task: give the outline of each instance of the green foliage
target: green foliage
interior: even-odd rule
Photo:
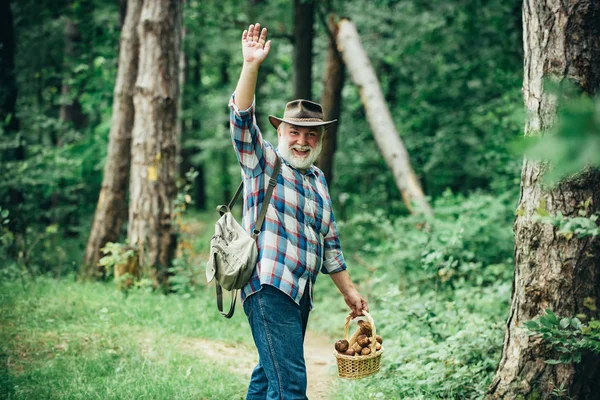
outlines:
[[[113,275],[114,267],[118,265],[127,263],[129,259],[135,255],[135,251],[126,243],[120,243],[108,242],[101,250],[104,255],[99,261],[99,265],[105,268],[105,273],[109,276]]]
[[[545,362],[549,364],[562,364],[577,363],[581,362],[582,356],[588,352],[600,354],[600,321],[596,320],[591,320],[587,325],[582,323],[579,318],[575,317],[571,318],[557,316],[552,310],[547,309],[545,314],[534,320],[524,322],[525,327],[529,330],[528,335],[541,337],[543,343],[548,346],[548,351],[547,358]]]
[[[11,244],[14,239],[12,232],[8,229],[7,225],[10,223],[9,216],[9,210],[3,209],[0,205],[0,249],[2,252],[3,257],[7,255],[5,252],[7,247]]]
[[[593,199],[589,198],[581,204],[576,217],[569,217],[563,216],[562,212],[558,211],[553,217],[546,208],[546,202],[542,199],[539,206],[535,209],[536,213],[532,216],[532,220],[536,222],[546,223],[559,228],[558,233],[564,236],[568,241],[574,236],[580,239],[587,237],[592,237],[600,235],[600,227],[596,221],[598,220],[598,213],[594,213],[588,216],[591,204]],[[522,209],[517,211],[518,216],[523,213]]]
[[[556,123],[542,135],[538,132],[530,132],[531,136],[526,137],[520,147],[523,148],[528,158],[548,162],[551,166],[545,174],[544,179],[546,184],[552,185],[567,177],[575,175],[587,167],[600,167],[600,96],[592,97],[582,92],[571,85],[564,83],[561,88],[554,85],[547,85],[548,96],[558,97],[557,118]]]
[[[377,210],[370,213],[363,213],[339,224],[342,245],[352,278],[369,301],[369,310],[377,325],[377,332],[384,337],[385,352],[382,359],[382,371],[368,380],[356,382],[341,381],[335,384],[333,399],[375,399],[404,398],[430,400],[439,398],[482,399],[492,379],[502,349],[503,329],[507,316],[511,291],[513,242],[512,230],[516,193],[493,196],[483,193],[474,193],[469,196],[459,195],[447,191],[433,203],[434,217],[410,216],[396,217]],[[334,285],[321,277],[314,291],[318,302],[311,314],[311,324],[323,327],[334,338],[341,338],[347,308]]]
[[[392,279],[414,283],[452,286],[468,284],[492,284],[512,276],[511,260],[513,248],[511,223],[514,217],[513,208],[514,194],[508,193],[498,196],[483,194],[474,194],[468,197],[460,195],[453,195],[448,191],[433,203],[435,217],[413,216],[394,218],[380,210],[370,213],[358,214],[348,221],[339,224],[344,246],[376,260],[373,267],[383,267],[387,265],[394,265],[393,269],[386,271]]]
[[[406,145],[414,167],[429,195],[437,196],[449,187],[457,193],[483,187],[510,188],[518,178],[520,157],[512,154],[510,144],[513,139],[522,135],[522,71],[520,2],[458,0],[444,3],[427,1],[389,2],[358,1],[344,2],[342,15],[349,15],[357,26],[363,44],[382,84],[382,88],[397,127]],[[390,174],[385,169],[365,122],[358,92],[353,86],[344,89],[343,110],[338,152],[346,157],[336,159],[336,179],[344,179],[335,185],[336,190],[353,193],[358,185],[366,185],[372,192],[363,200],[365,204],[380,204],[388,198],[380,182],[381,178],[393,188]],[[399,196],[393,191],[394,199]]]
[[[204,353],[201,338],[210,339],[218,338],[225,345],[236,345],[248,353],[252,352],[250,332],[242,313],[235,314],[232,320],[225,320],[214,307],[206,307],[208,303],[214,301],[214,289],[199,292],[196,297],[170,296],[133,290],[127,297],[115,291],[113,284],[91,283],[77,283],[72,279],[53,280],[41,277],[23,287],[6,280],[0,281],[0,358],[5,368],[0,369],[0,392],[5,398],[14,399],[64,398],[75,399],[135,399],[144,398],[167,399],[225,399],[242,397],[246,388],[246,377],[240,374],[232,374],[229,369],[233,362]]]
[[[199,237],[192,233],[192,225],[198,222],[188,215],[189,213],[188,205],[193,203],[190,193],[193,187],[193,183],[199,173],[192,168],[191,170],[186,173],[186,179],[178,181],[178,192],[177,197],[174,203],[174,217],[176,229],[178,233],[178,250],[177,254],[168,270],[171,275],[169,279],[170,290],[176,293],[190,296],[202,287],[204,287],[205,282],[203,264],[205,263],[199,261],[194,248],[194,243],[205,238],[203,236]]]
[[[555,216],[548,215],[544,216],[535,215],[532,220],[547,223],[559,228],[558,233],[569,239],[570,239],[574,236],[581,239],[587,237],[600,235],[600,228],[597,223],[598,218],[598,214],[594,214],[589,217],[582,216],[576,217],[571,217],[571,218],[563,216],[561,212],[557,212]]]

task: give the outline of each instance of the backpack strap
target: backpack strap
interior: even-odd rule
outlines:
[[[274,168],[273,173],[269,181],[268,187],[263,201],[255,227],[253,231],[252,238],[256,239],[260,233],[265,218],[272,194],[277,183],[277,177],[278,177],[281,165],[281,161],[278,155],[276,153],[276,162]]]
[[[252,234],[252,238],[256,239],[260,233],[274,189],[277,184],[277,178],[279,174],[281,165],[281,161],[278,155],[276,153],[276,161],[272,175],[269,181],[268,187],[263,201],[255,227]],[[220,313],[227,318],[231,318],[234,313],[239,290],[234,290],[231,292],[232,298],[230,308],[226,314],[223,310],[223,290],[219,283],[215,280],[216,285],[217,307]],[[243,179],[228,206],[227,211],[231,210],[243,189]],[[219,212],[223,215],[220,209]]]
[[[238,295],[238,289],[233,290],[231,293],[232,298],[230,308],[227,313],[223,312],[223,291],[221,287],[217,281],[216,284],[217,306],[219,312],[225,317],[230,319],[233,315],[235,310],[235,306]]]

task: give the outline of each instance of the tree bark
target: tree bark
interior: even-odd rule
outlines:
[[[381,91],[380,84],[361,43],[356,28],[352,22],[343,18],[338,24],[337,46],[353,81],[359,88],[361,99],[366,112],[369,123],[380,151],[393,174],[397,186],[409,211],[414,214],[413,202],[419,212],[432,215],[432,210],[425,197],[421,187],[411,165],[408,153],[396,129],[392,118]]]
[[[64,78],[61,87],[61,102],[59,112],[59,119],[70,124],[77,129],[84,127],[85,119],[79,99],[78,88],[73,88],[71,84],[73,60],[76,55],[76,47],[81,40],[81,35],[78,26],[68,17],[65,22],[64,33],[64,61],[63,66],[65,70],[63,74]],[[57,140],[57,145],[61,147],[62,143],[60,136]]]
[[[314,18],[314,0],[294,0],[294,97],[297,99],[303,99],[312,100],[312,61],[313,59],[312,52],[314,32],[313,30]]]
[[[524,322],[544,314],[545,309],[551,309],[558,315],[569,317],[584,315],[586,320],[598,318],[600,291],[600,239],[591,237],[567,239],[549,224],[532,221],[539,207],[545,208],[552,216],[559,212],[568,217],[578,216],[585,202],[591,200],[587,209],[588,216],[600,210],[600,171],[589,168],[574,177],[567,178],[554,187],[547,187],[542,184],[542,177],[549,168],[547,164],[525,159],[523,166],[521,182],[521,195],[514,224],[515,240],[515,270],[511,308],[506,327],[503,353],[488,395],[493,399],[554,398],[552,391],[562,387],[564,398],[583,399],[597,399],[600,392],[600,356],[587,354],[579,364],[550,365],[544,362],[548,355],[543,342],[536,336],[527,336],[522,327]],[[546,90],[544,84],[548,79],[558,83],[574,83],[583,91],[591,95],[597,94],[600,85],[600,3],[596,0],[582,0],[563,2],[556,0],[525,0],[523,4],[524,51],[525,61],[523,90],[528,116],[525,127],[525,136],[543,136],[555,122],[557,102],[562,98]]]
[[[132,163],[131,168],[128,237],[130,245],[137,249],[141,267],[153,281],[156,287],[168,288],[168,269],[174,256],[176,245],[176,237],[172,220],[173,205],[176,195],[176,137],[179,65],[180,37],[182,10],[180,2],[173,0],[145,0],[142,9],[138,31],[140,39],[140,51],[139,66],[134,97],[135,120],[132,135]]]
[[[120,47],[117,77],[114,90],[113,109],[107,156],[105,163],[102,185],[92,227],[86,248],[84,259],[84,272],[86,277],[97,276],[104,276],[104,272],[98,265],[98,261],[101,256],[101,249],[109,242],[115,242],[119,240],[122,225],[127,215],[127,201],[126,197],[129,177],[131,154],[131,137],[134,119],[133,93],[137,75],[139,56],[139,39],[137,28],[139,22],[143,0],[129,0],[127,7],[127,12],[120,36]]]
[[[337,145],[337,133],[340,122],[341,108],[341,94],[344,83],[345,71],[343,62],[341,56],[337,50],[335,40],[335,36],[337,36],[337,24],[332,13],[329,17],[328,28],[331,35],[329,40],[325,71],[323,78],[323,91],[321,99],[321,103],[325,114],[324,116],[325,120],[329,120],[338,119],[337,123],[328,128],[324,137],[322,151],[319,157],[317,165],[324,172],[326,179],[330,187],[333,181],[333,165],[335,153]]]

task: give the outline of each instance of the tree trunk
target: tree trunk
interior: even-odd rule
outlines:
[[[414,214],[413,203],[417,206],[419,212],[432,215],[432,210],[425,197],[423,191],[411,166],[409,156],[403,143],[395,127],[390,113],[385,101],[377,78],[362,45],[354,24],[346,19],[342,19],[338,24],[337,46],[347,67],[352,79],[359,89],[362,102],[365,109],[370,126],[381,153],[393,173],[396,184],[402,195],[405,204],[410,212]]]
[[[137,250],[142,268],[151,278],[156,286],[167,289],[168,281],[168,270],[175,252],[176,240],[172,222],[173,203],[176,196],[176,137],[179,65],[180,37],[182,10],[180,2],[171,0],[144,0],[138,31],[140,39],[140,51],[139,66],[134,97],[135,118],[132,136],[132,159],[130,185],[130,200],[128,234],[129,244]]]
[[[580,363],[551,365],[544,362],[548,355],[543,342],[536,336],[527,336],[522,327],[524,322],[544,314],[545,309],[551,309],[558,315],[569,317],[585,315],[586,319],[597,319],[600,294],[600,239],[591,237],[580,239],[574,236],[568,240],[549,224],[531,220],[541,206],[554,216],[559,212],[568,217],[575,217],[584,208],[583,204],[590,200],[587,215],[600,211],[600,174],[598,170],[588,169],[549,188],[542,185],[542,177],[548,168],[547,164],[525,160],[522,171],[520,200],[514,225],[515,239],[515,270],[511,309],[506,327],[503,353],[494,379],[489,391],[490,399],[519,399],[524,398],[547,399],[554,398],[553,390],[564,389],[563,397],[577,399],[597,399],[600,392],[600,356],[587,354]],[[525,136],[544,135],[554,123],[558,96],[545,90],[545,81],[574,83],[585,92],[592,95],[597,94],[600,84],[600,2],[593,0],[569,1],[567,5],[557,0],[526,0],[523,4],[524,47],[525,61],[523,91],[528,114],[525,130]]]
[[[303,99],[312,100],[312,50],[314,33],[313,29],[314,17],[314,0],[294,0],[294,97],[297,99]]]
[[[122,225],[127,215],[127,202],[126,198],[131,156],[131,137],[134,119],[133,93],[137,75],[139,55],[139,39],[137,29],[140,17],[143,0],[129,0],[127,7],[127,12],[121,32],[117,78],[115,84],[112,117],[107,156],[104,168],[103,180],[92,228],[84,256],[84,272],[87,277],[95,275],[104,276],[104,272],[98,265],[98,261],[101,256],[101,249],[109,242],[115,242],[119,240]]]
[[[177,103],[177,114],[178,116],[176,126],[176,170],[179,175],[184,178],[187,171],[182,171],[182,156],[183,126],[183,121],[182,117],[183,111],[183,102],[187,71],[187,60],[184,49],[184,42],[186,34],[185,28],[182,25],[181,30],[181,50],[179,54],[179,74],[178,79],[179,91],[179,95]]]
[[[79,99],[78,89],[71,86],[73,61],[76,56],[75,48],[81,40],[81,35],[77,26],[71,19],[67,18],[64,29],[64,56],[65,60],[63,64],[65,70],[63,74],[64,78],[61,87],[61,103],[59,113],[59,119],[73,125],[76,129],[80,129],[84,125],[85,119]],[[57,138],[57,145],[61,147],[62,143],[61,138]]]
[[[21,137],[19,120],[16,114],[16,105],[18,92],[15,69],[15,41],[12,10],[9,1],[2,1],[0,7],[0,123],[3,127],[4,135],[9,136],[16,146],[0,150],[0,174],[4,174],[4,170],[7,161],[24,161],[26,156],[24,139]],[[16,236],[10,255],[16,257],[19,252],[19,246],[25,241],[26,224],[21,208],[24,196],[21,190],[15,186],[11,186],[0,200],[4,208],[10,211],[10,223],[9,228]]]
[[[318,160],[318,167],[323,171],[330,187],[333,181],[333,162],[336,149],[338,128],[340,123],[341,105],[341,94],[344,83],[345,71],[341,56],[337,50],[335,42],[335,36],[337,36],[337,24],[332,13],[329,18],[328,28],[331,35],[329,40],[325,71],[323,78],[323,93],[321,99],[321,103],[325,113],[324,118],[328,120],[338,119],[337,123],[332,125],[327,131],[323,139],[323,148]]]
[[[15,42],[14,38],[12,13],[9,1],[4,1],[0,6],[0,86],[2,89],[0,92],[0,114],[2,117],[1,123],[6,131],[15,134],[19,131],[19,122],[16,115],[17,87],[14,60],[15,52]],[[24,159],[18,157],[16,159]]]

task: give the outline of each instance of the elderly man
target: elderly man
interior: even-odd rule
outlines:
[[[307,380],[303,349],[303,341],[312,304],[313,287],[319,271],[329,275],[342,294],[353,315],[361,315],[362,310],[368,311],[367,303],[354,286],[346,270],[346,265],[342,254],[328,189],[323,173],[313,165],[320,152],[325,128],[336,121],[324,121],[321,105],[305,100],[294,100],[287,104],[282,118],[270,116],[270,122],[278,131],[278,145],[276,149],[262,137],[254,117],[254,97],[259,66],[268,55],[272,41],[266,41],[267,29],[256,23],[242,33],[243,65],[239,81],[230,102],[232,140],[242,169],[244,185],[243,227],[249,231],[259,229],[257,265],[250,280],[242,290],[243,307],[248,319],[259,356],[259,361],[252,375],[246,399],[306,399]],[[263,227],[255,227],[258,213],[275,166],[278,156],[281,160],[281,166],[267,212]]]

